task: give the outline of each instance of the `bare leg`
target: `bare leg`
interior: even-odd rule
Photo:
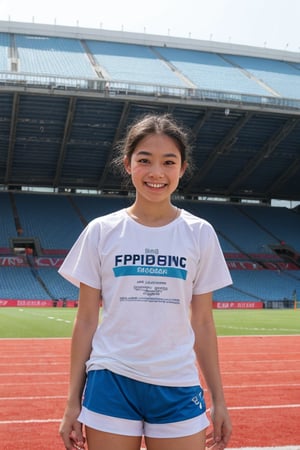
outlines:
[[[145,438],[147,447],[147,450],[205,450],[206,434],[206,430],[202,430],[201,432],[188,436],[177,438],[151,438],[147,437]]]
[[[85,427],[86,434],[88,447],[88,450],[140,450],[141,442],[141,436],[127,436],[115,434],[104,432],[87,427]]]

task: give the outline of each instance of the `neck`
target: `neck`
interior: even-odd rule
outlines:
[[[154,204],[152,203],[146,207],[145,205],[141,205],[136,201],[132,206],[127,209],[127,213],[131,216],[130,217],[139,223],[149,226],[161,226],[166,225],[171,222],[177,218],[180,212],[178,208],[169,203],[166,205]]]

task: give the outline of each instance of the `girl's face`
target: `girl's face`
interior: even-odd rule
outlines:
[[[131,175],[133,185],[135,186],[137,194],[150,201],[158,201],[169,200],[171,195],[176,189],[178,185],[180,177],[184,174],[187,164],[186,162],[181,160],[181,154],[174,141],[168,136],[161,134],[151,134],[140,141],[133,152],[130,161],[126,156],[124,162],[126,171]]]

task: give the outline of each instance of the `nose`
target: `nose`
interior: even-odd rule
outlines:
[[[160,164],[152,164],[150,170],[149,175],[153,177],[157,177],[162,178],[164,175],[163,169]]]

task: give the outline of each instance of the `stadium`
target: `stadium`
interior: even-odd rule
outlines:
[[[300,53],[182,38],[105,30],[0,21],[0,307],[7,307],[66,307],[66,311],[77,306],[78,291],[56,273],[65,256],[79,234],[92,218],[132,205],[134,193],[123,181],[112,165],[116,146],[129,125],[139,116],[146,113],[169,113],[191,130],[193,141],[193,174],[183,178],[174,196],[174,204],[210,221],[217,232],[234,284],[213,294],[215,310],[268,310],[293,311],[299,309],[300,272]],[[274,206],[274,200],[284,202],[289,206]],[[34,450],[43,448],[40,443],[37,447],[22,447]],[[299,445],[299,441],[291,440],[288,444]],[[7,449],[20,449],[7,443]],[[299,334],[299,325],[291,334]]]

